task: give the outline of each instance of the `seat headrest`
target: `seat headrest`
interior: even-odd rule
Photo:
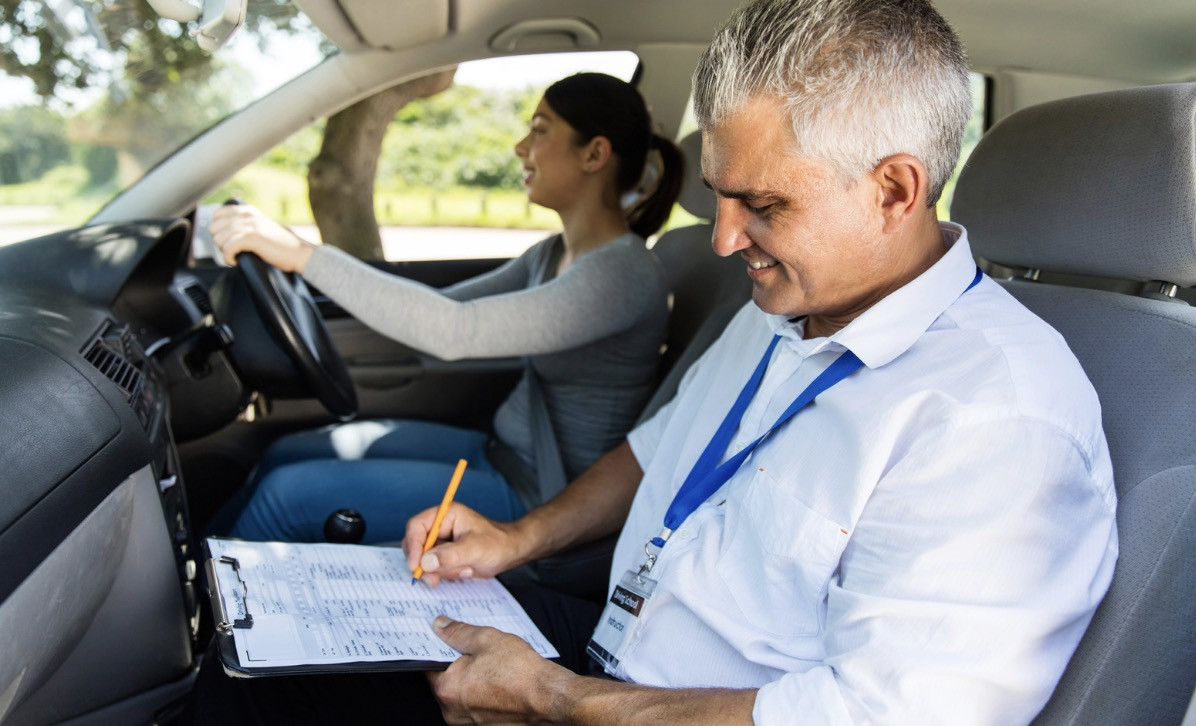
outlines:
[[[712,191],[703,183],[701,168],[701,135],[699,131],[693,131],[679,142],[679,147],[685,160],[685,173],[678,202],[684,210],[701,219],[713,221],[716,211],[716,200]]]
[[[1196,82],[1145,87],[1069,98],[1026,108],[1003,119],[984,135],[963,169],[954,193],[950,217],[967,227],[972,248],[978,256],[1001,265],[1137,281],[1160,280],[1186,287],[1196,285]]]

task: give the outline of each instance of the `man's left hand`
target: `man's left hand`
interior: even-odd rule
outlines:
[[[554,705],[553,693],[559,693],[566,682],[576,676],[566,669],[543,658],[519,637],[488,627],[473,626],[440,616],[434,622],[434,630],[447,644],[464,654],[444,672],[429,672],[429,679],[433,692],[440,703],[444,719],[450,724],[495,723],[525,723],[538,717],[551,716]]]

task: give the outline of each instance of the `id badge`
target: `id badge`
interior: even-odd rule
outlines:
[[[640,575],[635,570],[628,570],[615,587],[610,599],[605,607],[594,633],[587,647],[587,653],[602,665],[607,674],[614,675],[625,653],[633,633],[638,626],[640,613],[644,604],[657,585],[657,581]]]

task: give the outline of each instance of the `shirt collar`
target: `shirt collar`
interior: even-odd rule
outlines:
[[[966,231],[961,225],[950,222],[939,222],[943,242],[948,248],[942,258],[916,278],[884,298],[829,338],[801,341],[801,322],[782,315],[767,315],[769,327],[776,333],[795,342],[804,357],[831,347],[850,349],[870,368],[882,367],[904,353],[967,288],[975,276],[976,264],[971,252]]]

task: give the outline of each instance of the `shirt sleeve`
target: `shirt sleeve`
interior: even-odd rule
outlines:
[[[305,266],[304,277],[365,324],[384,335],[446,360],[545,354],[577,347],[610,336],[635,324],[653,295],[662,290],[658,269],[649,269],[639,256],[627,253],[628,249],[612,244],[582,256],[560,276],[543,285],[472,298],[508,278],[516,270],[503,268],[474,286],[462,285],[453,288],[452,297],[430,287],[380,271],[333,247],[320,246]],[[470,296],[459,301],[455,296]]]
[[[1083,447],[1057,428],[1041,421],[993,420],[957,421],[919,434],[916,442],[884,473],[860,515],[826,587],[824,659],[809,670],[789,674],[759,689],[753,716],[760,723],[782,722],[797,712],[817,723],[956,724],[1027,724],[1045,704],[1109,584],[1117,554],[1112,475],[1105,457],[1092,462]]]

